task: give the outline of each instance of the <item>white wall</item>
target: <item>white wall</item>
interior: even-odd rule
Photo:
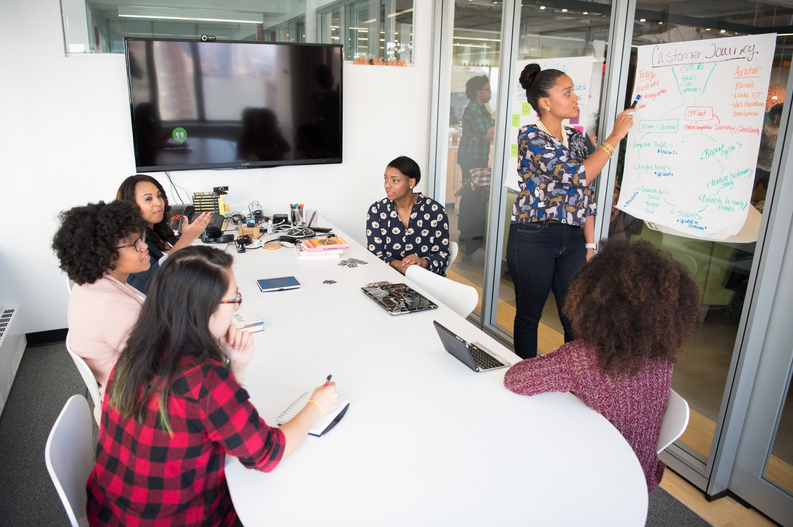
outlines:
[[[0,305],[21,305],[26,333],[66,328],[67,290],[50,245],[60,211],[80,204],[112,199],[121,180],[135,172],[123,55],[65,55],[59,0],[0,0],[0,212]],[[212,186],[229,185],[228,203],[237,208],[257,199],[266,211],[286,212],[289,203],[304,202],[360,242],[364,240],[365,207],[383,196],[382,177],[386,162],[400,154],[416,158],[426,175],[431,81],[432,2],[416,2],[415,65],[406,68],[345,65],[343,75],[344,163],[339,165],[246,170],[172,172],[175,183],[191,192],[211,190]],[[174,200],[164,175],[155,174]]]

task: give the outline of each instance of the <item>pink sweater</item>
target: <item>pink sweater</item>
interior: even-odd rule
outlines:
[[[107,274],[92,284],[77,285],[73,287],[68,306],[69,345],[73,352],[84,359],[96,378],[100,386],[100,397],[104,396],[104,388],[107,383],[109,375],[126,343],[129,332],[137,319],[145,297],[139,291]]]
[[[597,357],[583,340],[576,340],[545,356],[521,361],[510,368],[504,378],[504,386],[517,394],[532,395],[548,392],[571,392],[588,406],[601,414],[617,428],[634,450],[644,471],[649,493],[660,483],[665,467],[656,454],[657,442],[671,387],[673,365],[665,361],[653,361],[633,377],[624,376],[612,377],[600,372]]]

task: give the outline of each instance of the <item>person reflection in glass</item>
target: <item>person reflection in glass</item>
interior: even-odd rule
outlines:
[[[459,193],[461,197],[458,217],[459,241],[464,247],[464,255],[470,255],[480,247],[484,239],[486,209],[490,185],[471,185],[471,169],[489,167],[490,146],[494,135],[494,121],[485,104],[491,100],[491,90],[488,77],[483,75],[470,78],[466,84],[466,95],[470,101],[463,113],[462,122],[462,135],[459,146],[457,160],[462,172],[462,185]]]
[[[291,150],[289,143],[284,139],[279,130],[277,117],[273,111],[267,108],[256,108],[248,107],[242,112],[243,132],[238,142],[238,155],[244,159],[252,161],[271,161],[285,159],[284,155]]]

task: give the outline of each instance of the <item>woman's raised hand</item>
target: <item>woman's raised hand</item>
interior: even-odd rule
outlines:
[[[205,212],[201,213],[191,224],[185,215],[182,219],[182,237],[187,239],[191,243],[199,237],[209,224],[213,213]]]
[[[617,143],[623,139],[633,125],[635,109],[629,108],[620,113],[617,117],[610,138],[616,141]],[[617,146],[614,143],[612,146]]]

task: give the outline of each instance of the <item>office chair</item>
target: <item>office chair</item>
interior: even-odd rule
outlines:
[[[74,395],[69,399],[55,422],[47,440],[45,448],[45,462],[51,478],[65,509],[72,527],[88,526],[86,507],[87,500],[86,483],[93,466],[93,449],[91,415],[88,403],[82,395]]]
[[[72,292],[72,288],[74,287],[74,281],[69,278],[67,274],[66,278],[67,290],[70,296]]]
[[[69,334],[67,333],[65,344],[68,352],[76,366],[87,388],[96,409],[95,414],[98,425],[101,417],[102,402],[99,395],[98,384],[94,374],[83,359],[72,351],[69,342]]]
[[[457,243],[458,242],[450,241],[449,246],[449,256],[447,265],[445,271],[449,270],[453,262],[455,261],[459,251],[459,247]]]
[[[461,316],[465,318],[473,311],[479,300],[478,294],[475,288],[452,280],[431,272],[415,264],[407,268],[405,276],[414,282],[440,302],[446,305]]]
[[[657,446],[657,453],[659,454],[682,435],[686,428],[689,421],[690,411],[688,403],[678,394],[673,390],[670,389],[670,393],[666,409],[661,426]]]

